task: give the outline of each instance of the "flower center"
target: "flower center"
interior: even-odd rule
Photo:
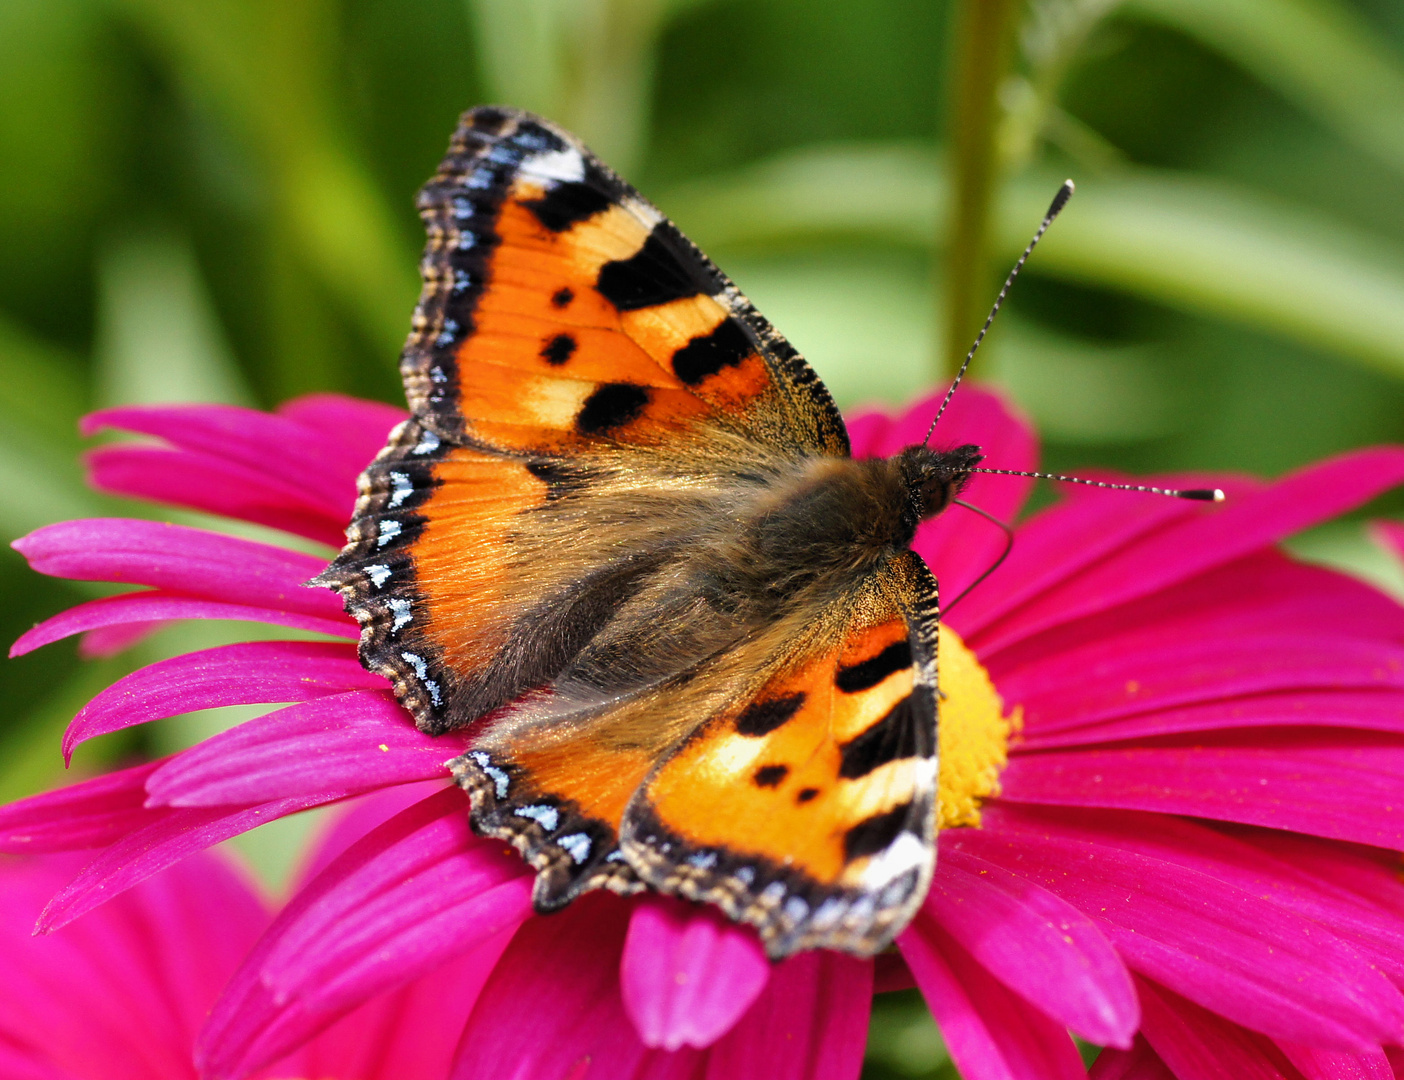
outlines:
[[[980,825],[980,805],[985,798],[999,794],[998,776],[1007,761],[1007,744],[1011,732],[1019,727],[1019,709],[1005,717],[1003,703],[984,668],[955,632],[942,623],[939,641],[939,684],[945,696],[939,703],[939,828]]]

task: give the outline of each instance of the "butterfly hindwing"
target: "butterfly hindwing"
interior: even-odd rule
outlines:
[[[923,896],[934,865],[936,778],[936,654],[938,609],[935,583],[920,558],[908,551],[890,561],[854,598],[846,624],[828,647],[784,666],[757,694],[703,724],[654,771],[629,807],[624,820],[624,852],[650,886],[685,897],[717,903],[733,917],[755,924],[773,956],[821,946],[868,954],[886,946]]]
[[[571,450],[600,443],[661,445],[691,423],[719,424],[769,442],[827,453],[847,452],[846,432],[827,392],[807,364],[710,262],[667,219],[571,136],[538,118],[509,109],[481,108],[466,114],[438,172],[421,193],[419,206],[430,236],[422,263],[424,289],[401,365],[412,409],[439,433],[514,453]]]

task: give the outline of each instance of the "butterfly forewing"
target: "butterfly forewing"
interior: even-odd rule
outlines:
[[[846,432],[829,396],[810,368],[677,228],[566,133],[526,113],[481,108],[466,115],[438,172],[421,193],[419,206],[430,236],[422,264],[425,285],[401,365],[412,409],[436,430],[510,451],[561,451],[604,442],[657,444],[673,441],[680,426],[704,419],[783,446],[832,453],[847,452]]]

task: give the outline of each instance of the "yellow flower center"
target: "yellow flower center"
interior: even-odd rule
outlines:
[[[939,703],[939,828],[980,825],[980,805],[985,798],[999,794],[998,775],[1007,762],[1007,746],[1011,733],[1020,727],[1020,709],[1005,717],[1003,703],[984,668],[955,632],[942,623],[939,641],[939,684],[945,696]]]

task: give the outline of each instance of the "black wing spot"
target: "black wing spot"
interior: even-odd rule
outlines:
[[[569,305],[574,299],[574,291],[568,287],[563,287],[554,293],[551,298],[551,302],[557,309],[562,309]]]
[[[686,385],[695,386],[729,366],[735,366],[756,350],[740,323],[728,317],[708,334],[696,337],[675,352],[672,361],[674,372]]]
[[[756,737],[767,735],[780,727],[790,719],[804,704],[805,694],[797,694],[792,696],[753,702],[744,709],[736,720],[736,731],[742,735]]]
[[[532,212],[541,224],[552,232],[560,233],[608,208],[614,202],[608,193],[587,182],[567,182],[559,183],[539,199],[522,201],[522,205]]]
[[[712,291],[712,286],[684,263],[659,232],[666,227],[661,224],[654,228],[640,250],[630,258],[606,263],[600,269],[595,287],[603,297],[621,311],[635,310],[666,303]]]
[[[844,838],[845,856],[847,860],[875,854],[887,849],[903,830],[912,810],[912,803],[904,803],[888,811],[874,815],[858,823],[847,831]]]
[[[576,419],[576,426],[583,433],[589,435],[599,435],[629,423],[641,414],[649,400],[648,390],[644,387],[625,382],[602,384],[586,399]]]
[[[493,107],[489,106],[473,109],[470,114],[470,123],[473,128],[484,133],[495,136],[500,134],[506,126],[509,118],[508,114]]]
[[[553,366],[560,366],[566,363],[574,353],[577,347],[577,341],[572,335],[563,333],[554,336],[544,345],[540,353],[543,359]]]
[[[788,774],[789,766],[781,764],[764,765],[757,769],[753,776],[753,781],[757,786],[774,788],[778,786]]]
[[[839,775],[846,779],[857,779],[892,761],[929,754],[928,740],[922,737],[917,712],[914,708],[912,695],[908,695],[892,707],[885,716],[851,740],[840,747],[841,759]]]
[[[910,642],[905,639],[889,646],[872,658],[851,666],[840,669],[836,681],[838,688],[845,693],[856,693],[875,687],[892,674],[912,666],[912,655]]]
[[[807,787],[798,792],[796,797],[796,801],[802,804],[812,800],[820,794],[820,790],[812,787]]]

